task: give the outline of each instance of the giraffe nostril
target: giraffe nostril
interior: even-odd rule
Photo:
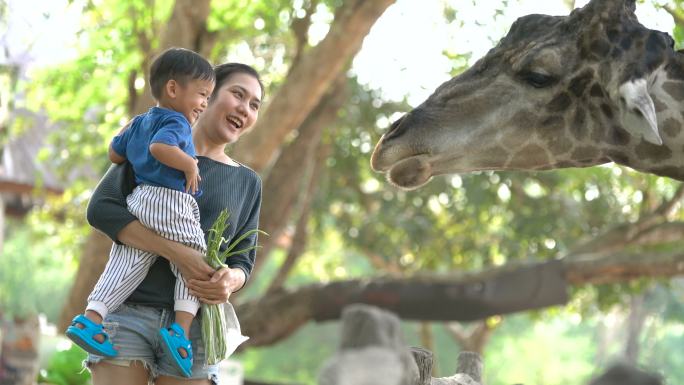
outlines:
[[[400,136],[404,130],[403,128],[400,128],[402,124],[406,119],[409,115],[409,113],[407,113],[392,123],[387,133],[385,133],[384,138],[386,140],[395,137]]]

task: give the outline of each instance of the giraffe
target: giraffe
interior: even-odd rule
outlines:
[[[391,183],[406,189],[421,187],[435,175],[483,170],[543,170],[570,167],[584,167],[613,162],[644,172],[684,180],[684,52],[674,50],[674,40],[666,33],[648,29],[639,23],[635,15],[635,0],[593,0],[582,8],[573,10],[569,16],[527,15],[514,22],[506,36],[482,58],[466,71],[441,85],[421,104],[393,123],[376,145],[371,158],[371,166],[375,171],[386,172]]]

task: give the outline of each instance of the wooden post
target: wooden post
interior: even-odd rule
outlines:
[[[410,349],[414,359],[418,367],[420,379],[417,385],[431,385],[433,365],[433,353],[429,350],[418,347],[411,347]]]
[[[482,383],[482,374],[483,364],[480,355],[474,352],[464,351],[460,352],[457,358],[457,367],[456,374],[466,374],[470,376],[475,382]]]
[[[456,372],[453,376],[437,378],[431,377],[433,362],[433,355],[430,351],[420,348],[413,347],[411,350],[419,369],[420,379],[415,385],[481,385],[482,362],[481,358],[477,353],[471,352],[460,352],[457,359],[457,368]]]

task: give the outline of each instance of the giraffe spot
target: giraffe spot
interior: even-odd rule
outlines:
[[[664,91],[668,93],[671,97],[678,101],[684,100],[684,83],[680,82],[669,81],[664,83],[662,87]]]
[[[581,96],[593,78],[594,72],[590,69],[584,71],[577,76],[571,79],[569,83],[568,89],[577,97]]]
[[[517,134],[505,135],[501,137],[501,144],[508,149],[517,149],[526,143],[529,139],[529,135],[521,135],[522,132],[530,132],[532,128],[536,126],[535,116],[530,110],[523,110],[516,113],[508,123],[508,126],[515,128],[509,131],[518,133]]]
[[[665,69],[669,77],[671,78],[684,80],[684,63],[678,61],[672,60],[666,65]],[[678,52],[684,53],[682,49]]]
[[[607,41],[601,39],[597,39],[592,42],[590,46],[590,51],[594,54],[600,58],[601,58],[607,55],[610,51],[611,46],[610,45]]]
[[[647,51],[652,52],[656,52],[660,54],[663,50],[667,48],[666,44],[660,33],[661,32],[651,31],[646,41],[645,47]]]
[[[611,43],[615,43],[619,40],[620,36],[620,32],[619,30],[614,28],[611,28],[606,31],[606,34],[608,38],[608,39]]]
[[[569,129],[574,138],[578,140],[581,140],[585,138],[587,134],[586,119],[586,112],[583,107],[577,106],[574,113],[572,120],[572,124],[570,125]]]
[[[589,115],[589,119],[587,122],[588,128],[592,142],[599,142],[604,140],[604,136],[607,135],[605,130],[602,128],[607,126],[603,121],[603,117],[600,112],[597,106],[593,105],[588,105]]]
[[[564,135],[558,135],[547,142],[547,147],[552,154],[556,155],[563,154],[571,150],[573,146],[573,142]]]
[[[669,118],[663,123],[662,128],[663,132],[668,136],[672,138],[673,138],[679,135],[681,131],[681,123],[673,118]]]
[[[613,151],[608,153],[608,158],[612,161],[618,164],[629,165],[629,158],[627,155],[620,153],[616,151]]]
[[[632,40],[631,37],[627,36],[624,36],[620,41],[619,46],[624,50],[628,50],[630,49],[632,44]]]
[[[603,97],[606,95],[605,94],[602,88],[598,83],[594,83],[591,88],[590,91],[590,96],[595,97]]]
[[[624,129],[620,126],[613,126],[611,130],[609,130],[609,136],[608,141],[613,144],[622,146],[628,144],[630,141],[630,134]]]
[[[550,164],[550,160],[546,152],[545,148],[535,144],[529,144],[516,153],[507,165],[507,168],[518,169],[527,169],[534,168]]]
[[[611,58],[616,59],[620,57],[623,53],[624,51],[617,46],[614,46],[611,51],[610,56]]]
[[[565,125],[564,120],[561,116],[557,115],[548,115],[542,120],[541,120],[539,128],[537,131],[542,138],[546,138],[557,135],[563,129]]]
[[[646,68],[650,71],[652,71],[659,66],[665,60],[664,54],[667,49],[667,45],[661,33],[656,31],[651,31],[646,40],[645,47],[645,62]]]
[[[579,147],[574,150],[571,155],[571,159],[575,160],[577,162],[584,163],[591,160],[595,159],[599,157],[599,152],[596,148],[587,146],[582,146],[584,147]]]
[[[561,112],[566,110],[570,106],[571,102],[570,95],[566,92],[561,92],[552,99],[547,106],[547,110],[551,112]]]
[[[666,166],[664,167],[652,168],[648,171],[656,175],[663,176],[673,178],[679,180],[684,180],[684,172],[681,167],[671,166]]]
[[[642,160],[649,160],[655,162],[661,162],[668,159],[672,156],[672,151],[667,147],[660,145],[656,145],[642,140],[635,148],[637,156]]]
[[[665,104],[656,97],[657,96],[652,95],[652,99],[655,107],[656,108],[656,112],[660,112],[668,109],[667,105]]]
[[[613,112],[612,108],[606,103],[602,103],[600,107],[604,115],[610,119],[612,119],[614,115]]]

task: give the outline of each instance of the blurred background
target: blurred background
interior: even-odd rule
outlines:
[[[262,238],[257,267],[247,287],[233,298],[243,325],[288,323],[280,318],[259,319],[259,311],[240,313],[240,306],[316,284],[383,277],[409,278],[426,272],[445,275],[481,271],[513,263],[528,263],[589,254],[599,259],[629,256],[645,261],[682,251],[684,233],[681,183],[610,164],[598,167],[541,172],[488,172],[437,177],[418,191],[403,191],[393,187],[368,167],[373,146],[392,121],[422,102],[437,86],[470,66],[502,37],[516,18],[531,13],[564,15],[587,1],[557,0],[293,0],[71,0],[0,0],[0,323],[0,384],[20,383],[22,373],[30,372],[31,381],[58,384],[87,384],[91,379],[80,367],[85,354],[60,335],[70,317],[82,311],[85,299],[106,262],[111,241],[87,226],[84,210],[95,185],[109,166],[107,144],[123,124],[152,105],[145,77],[152,58],[167,46],[183,46],[203,54],[213,62],[240,61],[259,69],[267,88],[258,126],[232,149],[230,155],[254,168],[263,177],[264,191],[260,227],[272,236]],[[664,376],[668,384],[684,384],[684,279],[661,277],[646,270],[628,279],[572,285],[567,305],[462,323],[417,321],[402,322],[406,342],[435,352],[435,377],[452,375],[458,351],[473,350],[484,356],[484,381],[490,385],[509,384],[569,385],[583,383],[615,360],[625,360]],[[232,358],[225,377],[274,384],[315,384],[318,369],[337,348],[339,323],[306,321],[292,330],[247,346]],[[684,45],[684,2],[677,0],[638,0],[636,14],[645,26],[672,34],[679,50]]]

